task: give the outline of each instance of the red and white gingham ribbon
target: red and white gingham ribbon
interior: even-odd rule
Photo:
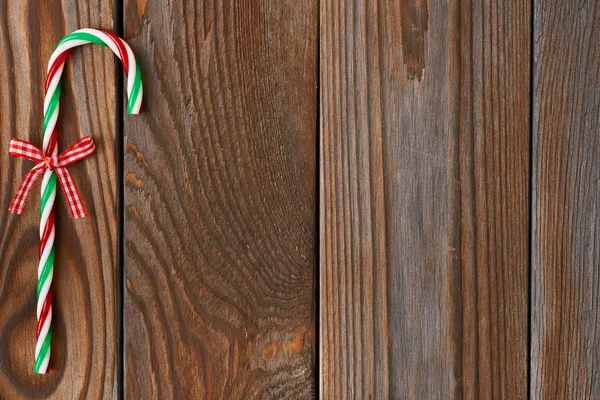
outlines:
[[[71,215],[74,219],[86,217],[87,213],[84,207],[79,193],[72,177],[65,167],[87,157],[95,152],[95,144],[90,136],[85,136],[73,144],[56,157],[48,157],[38,148],[28,142],[13,138],[10,140],[9,149],[9,156],[18,157],[38,162],[24,177],[9,208],[9,212],[17,214],[21,214],[27,199],[35,182],[47,169],[55,171],[68,203],[69,208]]]

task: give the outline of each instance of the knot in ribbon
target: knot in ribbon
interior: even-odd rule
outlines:
[[[13,138],[10,140],[9,149],[9,155],[15,157],[28,159],[37,163],[24,177],[9,207],[9,212],[17,214],[21,214],[23,210],[25,203],[31,192],[33,185],[46,170],[55,171],[67,201],[71,215],[75,219],[88,216],[84,207],[79,193],[72,177],[65,167],[83,159],[89,156],[95,152],[95,144],[90,136],[85,136],[77,141],[57,156],[55,157],[47,156],[38,148],[28,142]]]

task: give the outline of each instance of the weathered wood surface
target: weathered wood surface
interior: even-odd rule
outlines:
[[[61,101],[59,149],[63,149],[83,135],[94,136],[98,150],[94,156],[70,167],[91,218],[74,221],[70,218],[62,191],[57,196],[57,228],[53,312],[53,340],[49,374],[42,376],[33,373],[36,323],[35,292],[38,260],[39,188],[37,184],[22,216],[9,215],[6,210],[23,176],[33,165],[30,161],[9,158],[7,151],[10,137],[17,137],[41,146],[41,127],[43,116],[43,91],[47,62],[58,40],[67,33],[85,25],[113,29],[113,17],[110,3],[104,1],[65,2],[16,2],[0,0],[0,79],[3,83],[0,92],[0,399],[57,398],[117,398],[117,257],[115,253],[117,240],[116,205],[115,90],[116,86],[114,53],[95,45],[77,49],[68,61],[64,74]]]
[[[534,16],[533,165],[532,323],[531,390],[533,399],[557,398],[600,399],[600,92],[600,3],[580,0],[568,2],[536,0]]]
[[[141,60],[145,89],[145,115],[125,119],[125,395],[130,398],[226,398],[235,399],[272,398],[304,399],[314,396],[317,241],[316,159],[317,105],[317,4],[316,0],[259,2],[209,1],[196,3],[128,1],[125,6],[125,37]]]
[[[600,325],[599,144],[600,14],[597,3],[585,1],[527,0],[366,1],[318,0],[255,2],[205,0],[201,3],[128,1],[111,4],[96,1],[30,4],[0,0],[0,111],[0,209],[5,211],[21,179],[33,163],[8,158],[6,150],[13,135],[40,144],[45,65],[56,43],[65,33],[87,26],[120,30],[123,7],[125,34],[139,58],[144,76],[146,113],[120,122],[122,81],[116,79],[113,53],[96,45],[76,50],[66,66],[61,105],[61,149],[86,133],[96,138],[97,154],[71,168],[91,216],[72,222],[59,192],[52,362],[49,376],[33,375],[39,196],[36,189],[22,217],[0,214],[0,398],[116,398],[121,384],[126,398],[315,398],[527,398],[600,398]],[[121,182],[125,185],[124,277],[118,274],[117,199]],[[124,279],[124,353],[120,355],[118,286]],[[120,151],[114,135],[126,134],[123,176],[116,172]]]
[[[384,398],[444,399],[449,398],[526,398],[527,394],[529,117],[530,4],[526,0],[428,2],[424,1],[360,1],[321,0],[321,133],[320,156],[321,182],[321,313],[320,393],[323,399]]]

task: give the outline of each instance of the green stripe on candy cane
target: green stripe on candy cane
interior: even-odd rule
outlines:
[[[57,47],[66,42],[73,40],[82,40],[87,41],[104,46],[108,46],[105,42],[96,36],[89,33],[81,32],[75,32],[66,36],[58,42]]]
[[[48,132],[46,133],[48,124],[56,110],[58,105],[61,92],[61,88],[62,84],[59,82],[52,96],[47,109],[44,115],[44,118],[42,126],[42,132],[44,132],[47,134],[52,134],[52,132]]]
[[[130,95],[128,99],[128,114],[132,114],[139,95],[140,90],[141,86],[141,72],[138,64],[136,62],[136,72],[133,87]]]
[[[56,190],[57,178],[56,172],[53,171],[47,184],[43,190],[43,191],[40,203],[40,216],[41,216],[52,193],[52,192]]]
[[[45,360],[49,355],[50,347],[52,336],[52,329],[50,328],[45,338],[35,363],[34,370],[35,373],[41,373],[41,367]]]
[[[36,290],[36,294],[38,298],[44,285],[45,285],[49,275],[52,270],[55,256],[55,248],[52,248],[51,251],[39,276]]]

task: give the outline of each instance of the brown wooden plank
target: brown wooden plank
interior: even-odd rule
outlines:
[[[534,47],[533,136],[533,208],[532,212],[533,230],[532,320],[531,389],[533,399],[556,398],[600,399],[600,229],[600,3],[580,0],[565,2],[546,0],[536,0],[534,14],[535,43]]]
[[[316,258],[317,7],[316,0],[257,2],[207,0],[199,3],[128,1],[125,10],[125,35],[140,58],[144,79],[146,112],[140,117],[125,117],[126,150],[125,157],[125,393],[130,398],[229,398],[233,399],[278,398],[300,399],[314,396],[314,309]]]
[[[10,399],[25,398],[115,398],[117,394],[116,232],[115,95],[115,57],[109,50],[98,46],[90,46],[74,51],[65,69],[61,100],[59,150],[64,149],[82,135],[93,135],[98,151],[89,159],[70,167],[90,216],[83,220],[71,221],[62,192],[57,195],[56,250],[54,281],[53,324],[52,351],[49,374],[42,376],[33,373],[36,323],[35,299],[36,275],[38,260],[39,182],[34,189],[23,216],[12,216],[7,213],[8,205],[22,178],[34,164],[28,161],[9,159],[7,152],[10,137],[17,137],[41,146],[41,127],[43,116],[43,95],[46,66],[55,45],[62,36],[80,27],[101,27],[112,30],[113,18],[110,2],[90,0],[79,2],[0,2],[0,57],[2,61],[0,99],[0,173],[1,180],[0,199],[0,398]]]
[[[530,6],[527,0],[427,2],[423,0],[338,1],[321,0],[321,303],[321,364],[320,392],[323,399],[377,398],[445,399],[450,398],[527,398],[528,203]]]

